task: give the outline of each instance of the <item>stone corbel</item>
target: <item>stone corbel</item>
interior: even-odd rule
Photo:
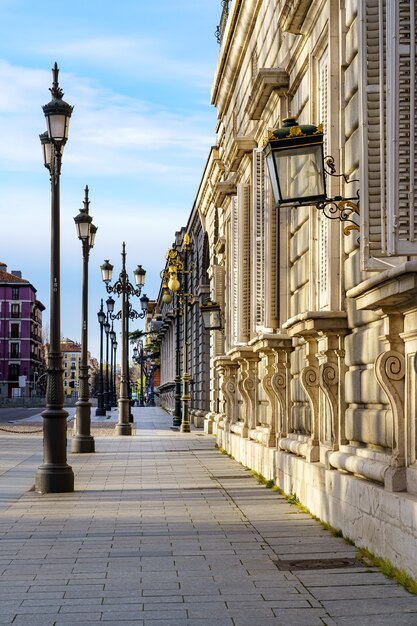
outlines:
[[[345,400],[341,388],[341,377],[345,370],[344,363],[345,352],[341,345],[341,336],[329,334],[327,337],[328,348],[322,354],[323,362],[319,365],[320,386],[329,404],[331,415],[332,441],[332,450],[338,450],[340,445],[348,443],[345,436],[345,425],[344,421],[345,409]]]
[[[290,335],[301,337],[307,342],[307,365],[301,373],[301,383],[309,400],[312,412],[312,416],[309,457],[311,461],[319,461],[319,434],[320,428],[319,417],[319,396],[321,390],[329,402],[331,410],[331,419],[334,449],[338,449],[339,444],[344,441],[344,404],[343,393],[341,389],[342,372],[344,372],[344,363],[343,338],[347,331],[347,317],[344,311],[308,311],[289,320],[285,325]],[[320,356],[318,352],[318,339],[324,339],[327,343],[327,348]]]
[[[310,402],[312,419],[311,420],[311,430],[308,448],[306,454],[306,460],[310,462],[315,462],[319,461],[319,383],[320,379],[319,364],[317,357],[317,340],[309,340],[307,343],[306,367],[301,372],[300,382]]]
[[[226,180],[222,180],[217,182],[214,189],[213,198],[216,207],[222,207],[224,201],[227,196],[231,196],[236,195],[237,191],[236,181],[233,179]]]
[[[250,343],[260,356],[265,355],[267,362],[264,375],[261,379],[261,383],[270,404],[271,418],[271,423],[268,425],[270,430],[268,446],[277,446],[276,437],[286,436],[288,419],[287,414],[289,403],[288,397],[289,389],[288,381],[289,365],[289,354],[292,349],[292,340],[288,335],[282,334],[263,334]]]
[[[253,137],[247,136],[237,136],[234,140],[230,149],[230,151],[226,158],[230,172],[236,172],[245,154],[249,154],[253,152],[254,148],[256,148],[257,144]]]
[[[228,431],[230,428],[230,424],[234,423],[237,419],[237,409],[236,386],[236,382],[238,365],[234,363],[227,357],[220,357],[215,360],[215,367],[222,380],[221,385],[221,389],[225,404],[224,427]]]
[[[239,431],[242,437],[247,437],[249,430],[255,427],[257,406],[256,405],[256,390],[258,382],[257,373],[257,364],[259,360],[258,355],[254,354],[253,349],[248,347],[243,347],[235,350],[231,355],[231,359],[237,362],[240,367],[240,376],[237,382],[238,387],[242,401],[240,408],[241,412],[239,416],[239,420],[241,428]]]
[[[385,334],[380,338],[386,343],[386,350],[379,354],[375,362],[375,375],[378,383],[386,394],[391,408],[393,421],[393,434],[391,464],[384,476],[384,487],[390,491],[403,491],[406,487],[405,458],[405,429],[404,425],[405,417],[404,408],[405,386],[405,368],[404,345],[400,335],[403,331],[404,321],[403,314],[389,314],[384,317],[384,328]]]
[[[414,309],[417,305],[417,261],[408,261],[402,264],[381,272],[361,283],[347,293],[348,297],[355,298],[358,310],[372,310],[383,316],[384,332],[381,339],[385,344],[385,351],[378,356],[375,363],[375,373],[378,383],[386,394],[392,411],[393,428],[392,455],[390,461],[390,465],[384,474],[384,487],[390,491],[401,491],[406,489],[405,446],[405,410],[404,406],[405,388],[405,365],[403,333],[404,327],[404,313]]]

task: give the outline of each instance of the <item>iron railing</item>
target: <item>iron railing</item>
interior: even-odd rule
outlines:
[[[230,0],[222,0],[222,12],[220,20],[220,24],[217,26],[215,34],[218,43],[221,44],[225,30],[228,17],[229,13],[229,8]]]

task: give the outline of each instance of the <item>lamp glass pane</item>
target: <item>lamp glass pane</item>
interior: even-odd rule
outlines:
[[[48,132],[50,138],[56,141],[61,141],[68,138],[68,131],[69,119],[66,115],[62,114],[50,114],[47,119],[48,121]]]
[[[47,142],[43,142],[42,144],[44,159],[44,164],[47,168],[51,166],[52,156],[52,145],[49,141]]]
[[[76,224],[77,231],[78,235],[79,238],[83,240],[88,238],[89,237],[90,225],[91,222],[87,221],[83,221],[79,220]]]
[[[273,194],[277,193],[276,199],[281,205],[290,201],[301,201],[309,199],[321,198],[325,197],[323,152],[322,149],[322,144],[306,146],[302,148],[295,148],[283,150],[278,150],[274,152],[274,160],[279,188]]]
[[[202,310],[203,321],[204,325],[207,330],[213,329],[219,329],[222,327],[222,323],[220,309],[213,307],[213,310],[208,309]]]

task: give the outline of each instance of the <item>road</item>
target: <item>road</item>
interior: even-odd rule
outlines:
[[[43,409],[42,407],[33,408],[19,407],[10,407],[8,408],[0,408],[0,423],[6,423],[10,421],[13,421],[25,419],[37,414],[41,413]]]

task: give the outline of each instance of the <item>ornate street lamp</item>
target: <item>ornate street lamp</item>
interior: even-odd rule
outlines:
[[[202,315],[203,321],[204,326],[206,330],[220,330],[223,328],[223,324],[221,310],[220,305],[213,301],[209,298],[204,304],[200,304],[199,308]]]
[[[182,253],[181,255],[177,249],[170,249],[167,253],[168,266],[167,275],[167,289],[171,291],[177,295],[177,304],[182,304],[183,322],[183,367],[182,376],[180,376],[179,369],[180,365],[179,332],[179,309],[178,311],[176,339],[177,343],[176,350],[176,380],[175,397],[177,400],[177,381],[182,383],[182,395],[179,394],[182,404],[181,417],[179,421],[177,417],[177,407],[176,405],[173,423],[176,426],[180,425],[180,431],[187,433],[191,431],[189,414],[189,403],[191,399],[189,389],[191,376],[188,371],[188,354],[189,350],[188,331],[188,306],[194,302],[194,295],[188,292],[188,276],[192,270],[189,267],[189,253],[191,249],[190,235],[186,232],[183,238]],[[163,296],[167,297],[165,289]],[[182,282],[178,279],[181,274]]]
[[[315,205],[328,219],[338,219],[342,222],[347,224],[344,228],[344,233],[349,235],[352,230],[359,230],[359,226],[351,217],[355,214],[359,214],[359,195],[348,198],[337,196],[328,199],[326,191],[326,176],[341,176],[346,183],[350,182],[344,174],[337,175],[333,156],[324,156],[323,147],[323,125],[299,125],[295,118],[285,118],[282,128],[270,131],[265,139],[263,148],[270,176],[275,202],[278,207]]]
[[[89,396],[89,365],[87,361],[88,357],[88,271],[89,253],[94,244],[97,228],[92,222],[92,218],[89,214],[89,207],[88,186],[85,187],[84,207],[74,219],[76,226],[78,236],[82,243],[83,267],[82,298],[81,354],[80,372],[79,379],[79,391],[78,400],[76,404],[76,411],[73,436],[71,449],[73,453],[94,452],[95,447],[94,439],[90,432],[91,422],[91,404]]]
[[[60,310],[60,178],[63,149],[67,141],[69,122],[74,107],[62,100],[63,94],[58,82],[59,68],[55,62],[53,70],[53,81],[51,90],[52,100],[43,107],[48,131],[40,136],[44,159],[44,164],[50,173],[51,187],[51,264],[50,287],[50,343],[48,355],[46,408],[43,412],[43,463],[38,468],[35,481],[36,492],[45,493],[73,492],[74,488],[74,476],[72,468],[67,464],[67,421],[68,413],[64,410],[63,363],[60,343],[61,337]]]
[[[130,412],[130,399],[128,396],[128,371],[126,366],[127,362],[126,356],[128,335],[127,332],[127,322],[129,313],[128,306],[128,296],[140,296],[145,277],[145,270],[139,265],[134,272],[136,288],[129,282],[126,270],[126,259],[125,244],[123,241],[122,252],[122,269],[118,280],[111,286],[113,267],[107,259],[101,266],[102,278],[106,285],[106,289],[108,293],[114,293],[122,297],[122,305],[120,313],[114,316],[112,314],[112,319],[121,318],[122,324],[122,341],[121,364],[120,395],[118,403],[118,423],[116,426],[116,434],[121,435],[132,435],[132,428],[129,420]],[[144,317],[145,311],[142,315],[138,314],[138,317]]]
[[[103,369],[103,330],[104,324],[106,320],[106,315],[103,309],[103,299],[101,299],[101,307],[97,315],[100,328],[100,355],[99,384],[98,401],[98,405],[96,411],[96,416],[105,416],[106,412],[104,406],[104,392]]]
[[[172,248],[167,251],[166,257],[168,262],[168,269],[161,271],[162,285],[162,301],[166,304],[171,304],[172,298],[170,288],[174,287],[178,291],[173,291],[175,298],[175,305],[172,309],[175,317],[175,377],[173,427],[181,427],[182,417],[181,388],[181,356],[180,333],[181,301],[179,290],[181,286],[178,280],[178,276],[184,269],[183,262],[179,252],[176,248]]]

